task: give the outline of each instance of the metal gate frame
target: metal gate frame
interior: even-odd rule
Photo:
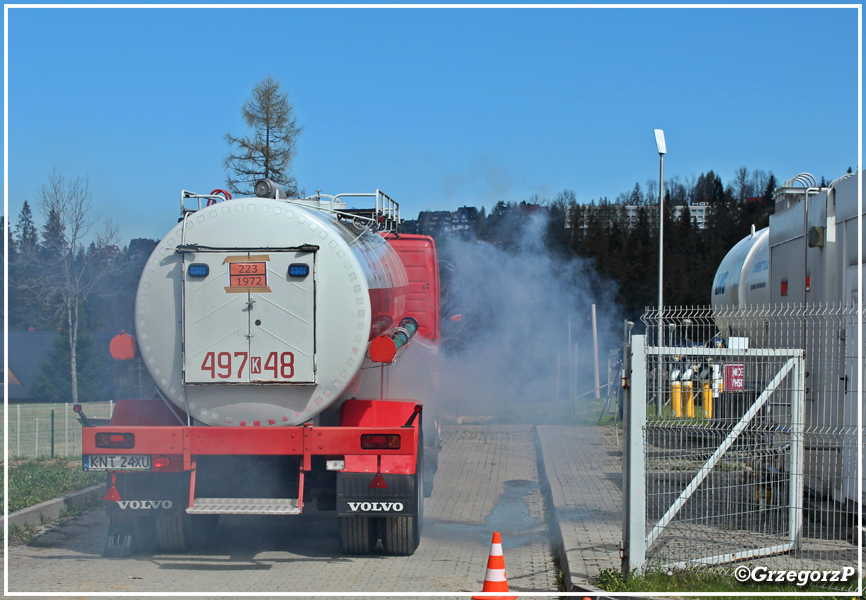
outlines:
[[[639,572],[645,569],[647,551],[665,528],[709,474],[786,377],[791,374],[795,383],[791,394],[792,440],[789,494],[789,541],[783,544],[721,555],[697,558],[665,566],[682,567],[690,565],[709,565],[786,552],[800,548],[802,537],[802,500],[804,489],[804,455],[805,379],[804,354],[802,350],[790,349],[694,348],[646,346],[646,336],[634,335],[631,340],[628,362],[624,365],[625,409],[623,460],[623,539],[621,547],[622,569],[623,576],[634,570]],[[647,357],[669,354],[724,358],[754,355],[787,358],[782,367],[683,491],[659,522],[646,534],[646,492],[645,437],[647,394]]]

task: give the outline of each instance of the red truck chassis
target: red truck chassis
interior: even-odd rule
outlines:
[[[110,425],[86,426],[81,430],[84,469],[107,472],[108,490],[104,498],[111,521],[105,555],[124,556],[152,542],[165,551],[185,551],[214,529],[220,514],[253,515],[297,515],[303,512],[306,501],[316,500],[318,510],[335,510],[340,521],[342,549],[350,553],[371,553],[381,537],[387,553],[411,555],[418,543],[424,488],[420,405],[413,402],[347,399],[340,408],[338,426],[236,427],[166,425],[175,418],[160,400],[132,400],[119,402]]]

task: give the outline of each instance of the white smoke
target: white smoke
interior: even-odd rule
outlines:
[[[548,222],[544,215],[533,215],[515,246],[506,250],[492,243],[449,239],[441,252],[453,268],[443,315],[443,351],[440,360],[441,383],[440,396],[442,410],[470,414],[498,415],[497,407],[513,404],[552,402],[557,397],[557,374],[559,370],[558,399],[567,402],[572,388],[579,394],[595,389],[592,331],[592,305],[596,304],[599,341],[599,361],[602,385],[607,382],[608,348],[619,348],[620,312],[615,304],[614,283],[600,281],[588,260],[576,257],[564,261],[552,255],[544,246]],[[572,386],[569,374],[569,323],[572,352],[577,344],[576,380]],[[456,313],[462,317],[458,323],[447,319]]]

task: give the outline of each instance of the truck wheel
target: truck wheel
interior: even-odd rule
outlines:
[[[419,443],[419,459],[416,465],[416,472],[414,478],[414,500],[411,514],[409,516],[389,517],[384,518],[384,529],[383,542],[386,552],[395,555],[412,555],[420,543],[420,533],[422,525],[424,497],[424,475],[423,446]]]
[[[438,469],[438,449],[429,447],[425,449],[423,457],[424,465],[424,488],[424,497],[428,498],[432,495],[434,483],[434,478],[435,474]]]
[[[191,541],[191,528],[188,515],[184,513],[173,513],[165,515],[159,515],[155,517],[157,546],[162,552],[182,552],[186,551],[188,542]]]
[[[193,517],[183,512],[155,516],[156,528],[156,541],[160,550],[164,552],[185,552],[201,544],[213,534],[218,524],[219,515],[203,515]]]
[[[369,517],[352,516],[348,517],[339,517],[341,544],[344,553],[351,554],[370,554],[374,549],[378,540],[376,521],[377,520]]]
[[[148,517],[136,517],[128,515],[110,515],[109,520],[110,524],[105,554],[107,556],[119,556],[124,555],[128,556],[135,552],[151,550],[154,540],[154,526],[153,519]],[[117,543],[124,541],[119,538],[111,539],[112,535],[116,535],[121,531],[128,532],[131,536],[131,543],[127,549],[115,547]]]
[[[420,536],[418,519],[414,516],[409,516],[389,517],[384,519],[385,529],[385,534],[383,538],[383,542],[386,552],[393,555],[402,555],[407,556],[413,554],[418,545]]]

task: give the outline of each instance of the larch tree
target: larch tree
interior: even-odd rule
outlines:
[[[256,181],[265,178],[269,179],[282,186],[291,197],[298,194],[297,180],[290,174],[291,161],[296,154],[296,141],[303,128],[296,123],[292,104],[287,94],[281,90],[280,84],[269,75],[254,87],[252,94],[242,107],[242,117],[246,125],[252,130],[249,135],[239,137],[228,133],[224,136],[230,147],[230,152],[224,162],[227,173],[227,184],[232,194],[251,195]]]

